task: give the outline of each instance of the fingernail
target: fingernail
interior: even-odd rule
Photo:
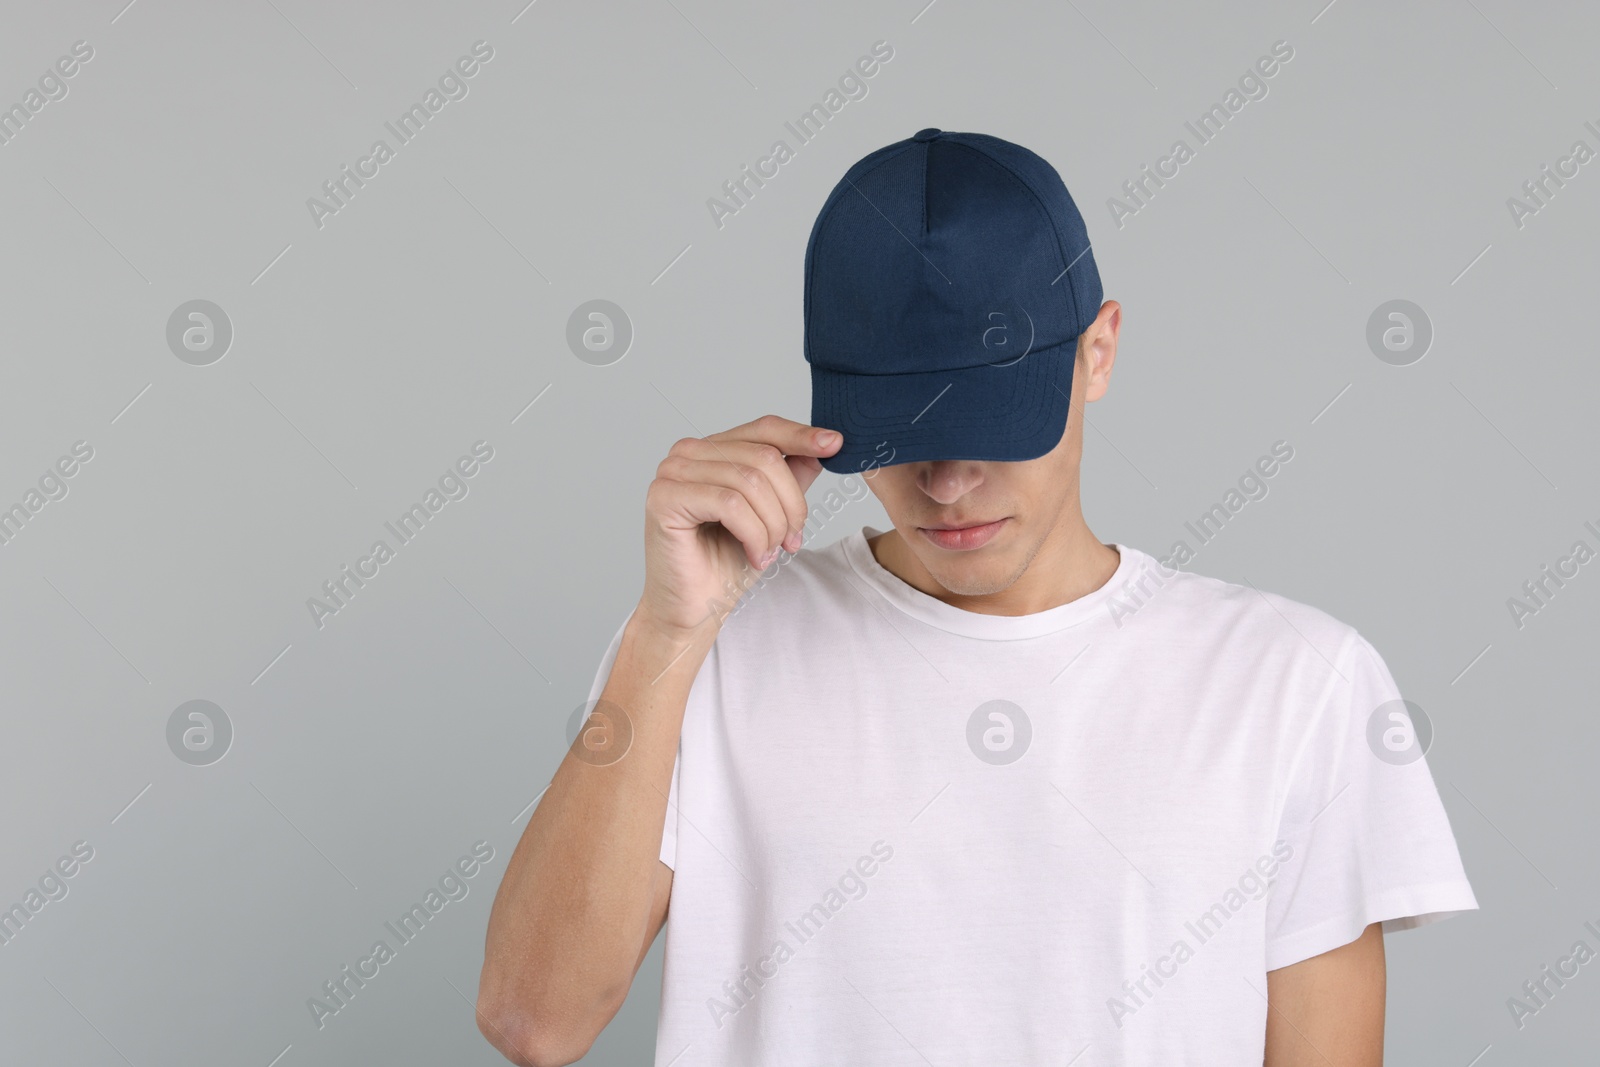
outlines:
[[[825,447],[833,445],[840,439],[840,435],[834,431],[829,430],[820,432],[817,436],[817,443],[821,446]]]

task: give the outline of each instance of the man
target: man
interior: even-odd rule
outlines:
[[[1082,220],[1055,169],[1030,151],[992,136],[927,130],[868,155],[849,170],[819,212],[806,254],[805,342],[814,380],[812,426],[772,416],[672,447],[646,497],[646,589],[604,656],[590,696],[594,711],[530,820],[493,904],[479,997],[480,1029],[514,1063],[567,1064],[581,1057],[619,1007],[655,934],[667,927],[657,1065],[1023,1064],[1373,1067],[1381,1063],[1385,993],[1383,935],[1477,907],[1406,706],[1377,651],[1348,624],[1279,596],[1182,572],[1127,544],[1104,544],[1088,529],[1078,501],[1084,406],[1108,390],[1122,313],[1103,293]],[[802,549],[808,489],[824,467],[878,496],[894,529],[863,528],[820,550]]]

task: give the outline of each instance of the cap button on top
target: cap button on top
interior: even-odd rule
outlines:
[[[933,140],[941,134],[941,130],[937,128],[926,128],[913,135],[913,140],[920,142],[925,142]]]

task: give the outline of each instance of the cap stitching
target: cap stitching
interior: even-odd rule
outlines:
[[[887,428],[900,427],[901,439],[908,444],[936,440],[941,436],[941,431],[925,427],[920,430],[908,430],[903,424],[902,416],[871,416],[861,410],[856,402],[858,398],[846,388],[846,380],[859,376],[814,367],[813,383],[822,387],[822,396],[833,398],[836,413],[847,416],[855,425],[857,434],[873,435]],[[1048,391],[1038,387],[1049,373],[1043,361],[1035,361],[1021,381],[1013,387],[1008,398],[1011,403],[1037,396],[1038,403],[1022,411],[1025,428],[1009,434],[995,433],[996,439],[1006,441],[1022,440],[1037,432],[1040,421],[1036,413],[1042,406],[1046,412],[1054,410],[1054,400],[1048,396]],[[945,428],[961,428],[993,422],[993,414],[982,414],[971,418],[944,422]]]
[[[920,205],[921,211],[921,236],[925,239],[929,236],[927,198],[927,187],[931,158],[931,143],[923,142],[922,178],[921,199]]]

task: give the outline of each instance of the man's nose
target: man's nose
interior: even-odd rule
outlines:
[[[953,503],[982,483],[984,476],[983,464],[979,461],[951,460],[951,461],[930,461],[923,471],[919,472],[918,483],[924,493],[941,504]]]

